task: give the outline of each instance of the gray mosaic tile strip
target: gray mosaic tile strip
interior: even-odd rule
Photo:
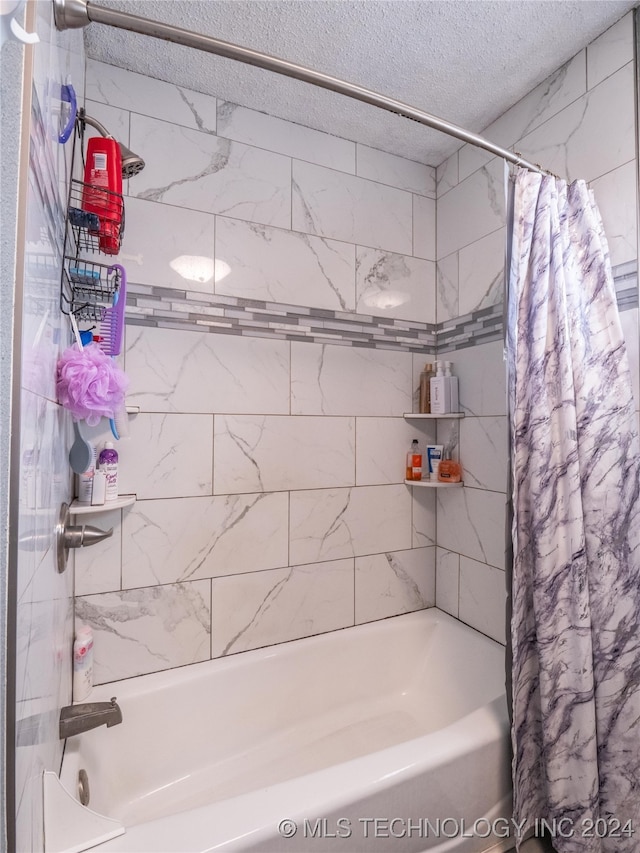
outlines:
[[[503,339],[503,304],[491,306],[436,324],[421,323],[416,321],[291,305],[154,286],[130,284],[127,297],[127,323],[133,325],[299,341],[400,350],[432,355],[465,348]],[[613,267],[619,311],[623,311],[638,307],[638,272],[636,260]]]

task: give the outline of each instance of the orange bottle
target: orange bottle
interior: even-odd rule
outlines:
[[[458,483],[462,481],[462,469],[460,463],[450,458],[446,458],[440,461],[438,468],[438,481],[444,483]]]
[[[419,443],[417,439],[414,439],[407,455],[406,466],[406,480],[416,480],[418,481],[422,479],[422,455],[419,450]]]

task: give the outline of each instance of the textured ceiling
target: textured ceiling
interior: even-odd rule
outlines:
[[[530,0],[521,3],[514,0],[453,0],[449,2],[390,0],[167,0],[96,0],[96,4],[155,19],[263,51],[370,88],[479,133],[483,128],[633,7],[637,0]],[[250,66],[94,23],[85,30],[88,56],[192,89],[435,166],[461,145],[448,136],[351,99]]]

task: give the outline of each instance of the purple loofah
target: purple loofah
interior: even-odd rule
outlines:
[[[57,392],[59,402],[71,412],[76,421],[84,419],[89,426],[96,426],[102,417],[113,418],[115,413],[123,404],[129,380],[113,359],[109,358],[95,342],[80,349],[75,344],[66,350],[58,360],[57,371]]]

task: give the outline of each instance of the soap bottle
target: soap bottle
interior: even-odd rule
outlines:
[[[420,375],[419,396],[419,413],[426,414],[431,413],[431,395],[430,384],[431,378],[435,376],[432,363],[427,363]]]
[[[112,442],[106,442],[104,448],[99,455],[98,464],[99,468],[103,471],[106,476],[106,492],[105,499],[107,503],[118,498],[118,454],[114,447]]]
[[[442,461],[441,460],[438,466],[438,474],[437,478],[439,482],[446,483],[460,483],[462,480],[462,469],[460,463],[452,459],[450,453],[447,453]]]
[[[446,414],[451,411],[450,404],[450,398],[447,393],[448,389],[448,385],[443,370],[443,363],[440,361],[436,361],[436,376],[430,379],[431,401],[431,412],[434,414]]]
[[[93,686],[93,639],[91,627],[87,625],[82,625],[77,629],[73,649],[73,701],[77,703],[87,698]]]
[[[406,465],[406,480],[414,481],[418,481],[422,479],[422,455],[419,450],[419,443],[417,439],[413,439],[410,450],[407,454]]]
[[[452,363],[449,361],[445,361],[445,378],[447,382],[450,405],[449,412],[454,413],[459,412],[458,377],[452,375]]]

